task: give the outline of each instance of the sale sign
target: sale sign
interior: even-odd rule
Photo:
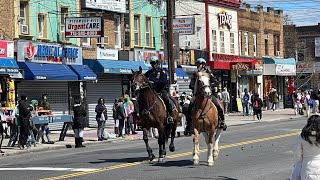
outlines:
[[[0,41],[0,58],[14,58],[14,42],[12,41]]]

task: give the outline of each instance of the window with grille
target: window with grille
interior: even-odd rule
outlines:
[[[140,44],[140,16],[134,16],[134,44],[135,46],[139,46]]]
[[[212,50],[213,52],[217,52],[217,39],[216,30],[212,30]]]
[[[235,40],[234,33],[230,33],[230,52],[231,54],[235,54]]]
[[[147,44],[144,44],[148,47],[151,47],[152,46],[152,42],[151,27],[151,19],[150,17],[146,17],[146,22],[145,37],[145,43]]]
[[[45,29],[45,14],[38,14],[38,38],[45,38],[45,32],[46,34]]]
[[[115,48],[121,48],[121,29],[120,24],[121,26],[121,20],[120,15],[114,15],[114,28],[115,44]]]
[[[220,31],[220,49],[221,53],[225,53],[225,38],[224,31]]]
[[[248,32],[244,32],[244,43],[245,55],[248,56],[249,55],[249,51],[248,38]]]

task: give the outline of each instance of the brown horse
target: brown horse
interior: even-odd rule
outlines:
[[[192,122],[194,130],[194,137],[193,164],[195,165],[199,164],[199,134],[203,132],[208,148],[208,157],[207,161],[209,166],[213,166],[214,162],[217,158],[219,153],[219,149],[218,145],[221,131],[218,127],[219,125],[218,116],[218,112],[216,107],[211,100],[211,96],[212,92],[210,88],[210,78],[208,73],[204,71],[201,71],[196,73],[197,80],[195,85],[196,95],[193,107],[191,113]]]
[[[165,105],[163,101],[157,93],[153,90],[148,78],[143,75],[141,67],[140,66],[139,71],[135,72],[132,69],[133,76],[132,85],[134,90],[138,96],[139,108],[139,113],[143,131],[143,140],[144,140],[150,161],[152,161],[155,157],[149,145],[148,140],[148,130],[152,127],[158,129],[159,135],[158,139],[159,151],[159,162],[165,158],[166,154],[166,149],[165,144],[168,140],[171,133],[171,142],[169,148],[171,152],[175,152],[174,141],[177,126],[179,121],[178,103],[175,99],[171,98],[174,103],[176,108],[174,108],[173,113],[173,117],[174,123],[170,124],[167,124],[167,114]]]

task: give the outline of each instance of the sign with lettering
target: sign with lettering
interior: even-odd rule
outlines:
[[[67,17],[65,21],[65,36],[68,38],[88,37],[100,37],[104,36],[103,33],[104,32],[103,23],[102,17]]]
[[[162,51],[157,51],[147,50],[139,49],[135,49],[135,61],[143,61],[148,62],[152,56],[157,56],[160,61],[164,62],[164,52]]]
[[[96,49],[96,59],[101,60],[118,60],[118,50],[114,49],[102,49],[98,47]]]
[[[226,9],[222,9],[218,14],[219,27],[221,27],[225,29],[232,29],[232,16],[228,14],[225,10]]]
[[[102,10],[115,12],[122,13],[126,13],[126,0],[84,0],[85,3],[83,3],[83,8],[87,8],[96,9]]]
[[[195,19],[193,18],[176,18],[174,19],[173,20],[173,29],[174,33],[179,33],[179,35],[190,35],[194,34],[194,25]]]
[[[302,62],[298,61],[296,67],[296,72],[299,73],[314,73],[315,71],[315,66],[314,62]]]
[[[13,59],[14,57],[14,42],[12,41],[0,41],[0,58],[9,58]]]
[[[276,75],[283,76],[289,76],[296,75],[296,65],[286,64],[276,64]]]
[[[41,43],[30,41],[18,41],[17,44],[17,61],[24,62],[44,63],[67,64],[82,64],[82,49],[81,47],[65,45],[66,46],[59,44]]]
[[[249,65],[250,66],[249,64],[245,63],[237,63],[232,65],[232,69],[235,70],[244,71],[244,70],[248,71],[250,69]]]

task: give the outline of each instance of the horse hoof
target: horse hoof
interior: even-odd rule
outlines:
[[[174,146],[170,146],[169,148],[171,152],[174,152],[175,151],[175,147]]]
[[[199,160],[193,160],[193,165],[199,165]]]
[[[214,156],[213,159],[215,162],[218,158],[218,156]]]
[[[214,165],[214,162],[208,162],[208,166],[210,166],[210,167]]]
[[[159,157],[158,162],[164,162],[165,157],[164,159],[164,157],[160,158]]]

